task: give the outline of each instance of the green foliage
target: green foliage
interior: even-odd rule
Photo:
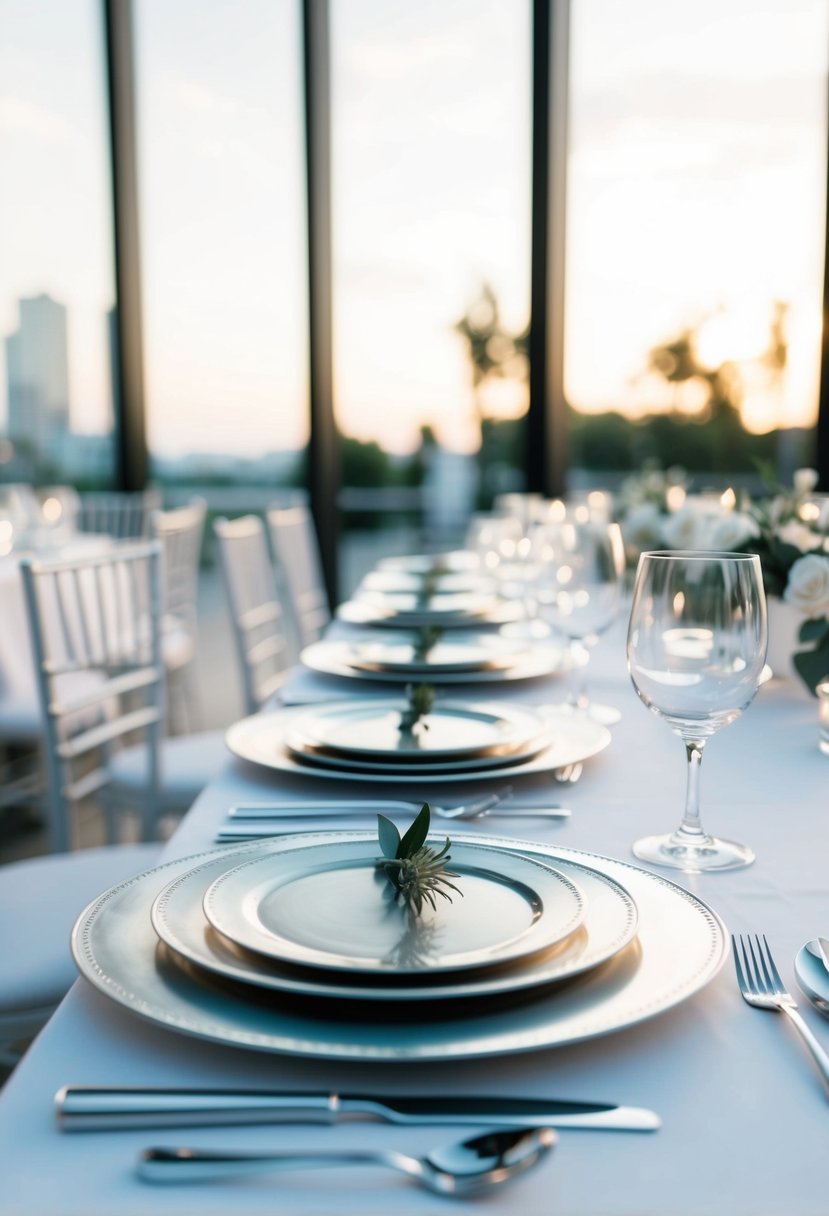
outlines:
[[[424,802],[419,813],[402,838],[395,824],[385,816],[378,815],[378,837],[383,857],[376,865],[389,881],[394,899],[403,903],[411,917],[420,915],[426,902],[434,909],[437,905],[436,896],[440,896],[451,902],[450,890],[463,894],[449,879],[459,876],[448,870],[447,865],[451,860],[449,851],[451,846],[448,836],[439,850],[425,844],[429,832],[431,812],[429,804]]]

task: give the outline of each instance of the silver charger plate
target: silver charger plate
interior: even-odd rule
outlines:
[[[663,877],[617,860],[532,842],[493,837],[486,844],[557,862],[571,860],[610,876],[626,887],[639,910],[638,937],[604,966],[592,970],[562,988],[525,994],[520,1002],[499,1003],[454,1014],[453,1007],[418,1003],[410,1016],[388,1017],[389,1004],[364,1005],[355,1019],[353,1003],[340,1007],[264,991],[212,981],[204,972],[177,964],[152,927],[149,912],[154,900],[169,883],[211,858],[207,853],[165,864],[116,886],[94,900],[79,917],[72,934],[72,951],[80,972],[101,994],[154,1024],[204,1039],[264,1051],[340,1060],[402,1062],[480,1058],[565,1045],[623,1029],[671,1009],[703,988],[715,975],[726,958],[726,930],[718,916],[697,897]],[[293,836],[290,847],[331,838],[332,833]],[[332,834],[337,839],[370,839],[373,833],[347,832]],[[243,855],[250,845],[211,855]],[[260,841],[262,849],[279,847],[279,841]],[[456,837],[460,841],[480,842],[481,838]]]
[[[468,684],[508,682],[536,678],[564,672],[567,668],[567,657],[563,647],[553,644],[535,643],[530,652],[510,665],[489,665],[476,670],[442,670],[437,666],[428,670],[428,681],[433,684]],[[343,641],[321,641],[304,648],[300,657],[305,666],[318,672],[353,679],[389,682],[399,685],[415,676],[427,674],[423,669],[385,670],[381,667],[360,667],[354,663],[354,643]],[[499,636],[493,633],[493,640]]]
[[[444,973],[500,966],[537,954],[561,942],[578,928],[587,912],[584,895],[572,881],[544,862],[478,845],[451,846],[452,900],[438,898],[435,910],[427,905],[412,923],[405,910],[389,898],[393,888],[375,864],[382,854],[375,841],[337,841],[245,861],[216,878],[204,893],[203,908],[208,922],[224,937],[246,949],[283,963],[380,977]],[[440,849],[446,837],[430,842]]]
[[[151,907],[152,922],[158,936],[179,955],[198,966],[227,979],[277,991],[325,1000],[413,1002],[476,999],[550,985],[573,977],[607,961],[630,943],[636,932],[638,916],[636,907],[628,892],[614,879],[582,864],[556,857],[555,868],[576,884],[585,897],[588,911],[584,921],[565,941],[550,950],[506,968],[444,978],[438,985],[421,976],[377,984],[371,977],[320,972],[307,974],[245,951],[216,932],[204,916],[203,897],[211,883],[238,863],[240,854],[235,848],[229,856],[222,852],[176,878],[166,886]],[[247,848],[241,856],[257,858],[275,855],[261,840]],[[275,852],[282,853],[289,843],[279,840]]]
[[[306,710],[296,721],[286,743],[291,750],[300,753],[322,749],[330,755],[354,760],[419,765],[455,760],[527,754],[533,749],[540,750],[542,740],[549,740],[551,732],[537,712],[522,707],[479,704],[470,705],[445,703],[436,704],[412,732],[400,731],[400,721],[406,706],[405,698],[365,699],[344,700]]]
[[[361,782],[420,785],[436,780],[442,783],[468,781],[473,773],[476,779],[496,779],[547,772],[566,765],[583,761],[600,752],[610,743],[610,730],[586,717],[544,714],[554,733],[553,742],[533,757],[512,762],[508,756],[503,763],[480,768],[459,762],[420,772],[380,771],[325,766],[304,761],[286,748],[286,741],[303,710],[285,708],[271,713],[258,713],[233,724],[226,733],[226,744],[232,753],[242,759],[276,771],[328,779]]]

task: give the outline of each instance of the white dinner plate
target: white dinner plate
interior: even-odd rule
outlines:
[[[509,665],[491,664],[476,670],[442,670],[437,666],[428,669],[428,681],[433,684],[468,684],[509,682],[536,678],[564,672],[567,668],[567,655],[561,646],[547,643],[535,644],[527,651],[526,639],[521,641],[520,649],[526,653]],[[304,649],[299,657],[306,667],[322,673],[353,679],[389,682],[400,685],[415,677],[422,677],[427,674],[421,667],[384,670],[380,665],[375,668],[355,662],[355,643],[334,640],[315,643]],[[493,640],[499,639],[499,635],[492,634]]]
[[[463,759],[526,755],[533,749],[540,750],[541,741],[549,741],[552,732],[537,712],[519,706],[439,703],[435,705],[411,731],[401,731],[400,722],[407,703],[402,697],[383,699],[359,699],[338,701],[309,709],[296,720],[286,742],[290,749],[301,754],[322,749],[332,756],[356,761],[417,766]]]
[[[501,779],[551,771],[566,765],[583,761],[603,750],[611,740],[610,730],[586,717],[562,715],[545,712],[544,720],[553,732],[553,742],[533,757],[479,768],[470,766],[470,761],[450,763],[439,771],[424,772],[374,771],[324,766],[307,762],[287,749],[286,742],[304,710],[298,707],[294,709],[283,708],[272,713],[258,713],[233,724],[226,733],[226,744],[232,753],[242,759],[273,770],[326,779],[418,785],[436,780],[442,783],[468,781],[473,774],[476,779]]]
[[[387,570],[418,574],[470,571],[479,570],[481,563],[479,555],[471,550],[455,550],[442,553],[430,554],[420,554],[393,556],[382,559],[377,563],[376,570]]]
[[[302,971],[245,951],[216,932],[204,916],[203,897],[211,883],[240,861],[240,850],[234,849],[229,854],[219,853],[170,882],[152,904],[152,921],[158,936],[183,958],[226,979],[319,1000],[380,1001],[398,1002],[476,999],[546,986],[574,977],[607,961],[629,944],[637,931],[637,909],[629,893],[614,879],[587,866],[558,857],[554,867],[576,884],[585,897],[588,912],[582,924],[561,945],[506,968],[442,978],[440,983],[432,983],[428,977],[416,976],[378,983],[371,976]],[[255,858],[271,855],[260,840],[241,856]]]
[[[726,929],[715,913],[697,897],[662,876],[616,860],[540,844],[493,837],[485,843],[546,860],[583,863],[617,880],[628,890],[639,911],[638,936],[607,963],[562,986],[525,992],[520,1002],[493,1000],[469,1015],[469,1008],[419,1002],[410,1010],[400,1006],[390,1019],[388,1003],[365,1004],[355,1018],[353,1003],[319,1002],[217,980],[189,964],[179,965],[153,929],[149,913],[155,899],[168,884],[210,858],[210,853],[171,862],[117,885],[94,900],[79,917],[72,935],[72,950],[80,972],[100,993],[154,1024],[208,1040],[263,1051],[341,1060],[399,1062],[477,1058],[555,1047],[620,1030],[670,1009],[697,993],[714,977],[726,957]],[[372,833],[315,834],[258,842],[264,852],[330,839],[371,839]],[[225,857],[243,856],[250,846],[221,851]],[[455,839],[480,843],[482,837]]]
[[[475,571],[413,572],[409,571],[376,569],[365,575],[360,584],[360,590],[388,593],[417,593],[430,583],[438,593],[471,592],[492,594],[497,588],[497,582],[494,577]]]
[[[339,619],[349,624],[378,626],[411,627],[435,625],[447,628],[468,628],[473,625],[500,625],[518,620],[525,612],[520,601],[500,599],[490,596],[453,595],[436,596],[420,607],[415,596],[375,596],[348,600],[339,606],[336,614]]]
[[[452,891],[413,919],[393,898],[393,888],[376,865],[383,858],[376,837],[367,841],[337,841],[247,860],[217,877],[204,893],[204,914],[215,930],[239,946],[280,962],[334,971],[377,976],[432,975],[500,966],[533,956],[560,943],[577,929],[585,917],[586,900],[574,882],[544,862],[480,845],[451,845]],[[444,838],[429,842],[440,850]]]

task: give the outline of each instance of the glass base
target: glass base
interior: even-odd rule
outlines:
[[[649,863],[680,870],[689,873],[703,873],[737,869],[747,867],[755,861],[755,855],[750,848],[735,842],[712,837],[702,837],[700,843],[692,845],[678,841],[675,835],[648,836],[634,843],[632,850],[636,857]]]
[[[580,715],[605,726],[611,726],[619,722],[622,717],[621,712],[615,707],[590,701],[584,706],[576,705],[570,701],[556,703],[549,706],[550,710],[558,714],[570,714],[574,716]]]
[[[535,618],[531,618],[509,623],[501,627],[499,631],[502,636],[512,639],[531,641],[538,641],[545,640],[550,637],[552,631],[549,625],[542,620]]]

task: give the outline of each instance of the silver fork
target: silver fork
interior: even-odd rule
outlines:
[[[824,1084],[829,1090],[829,1057],[797,1010],[796,1002],[784,985],[775,964],[765,936],[754,935],[754,945],[750,936],[739,936],[739,949],[737,941],[732,934],[732,946],[738,983],[743,998],[750,1005],[757,1008],[774,1010],[786,1014],[802,1038],[819,1070]]]

